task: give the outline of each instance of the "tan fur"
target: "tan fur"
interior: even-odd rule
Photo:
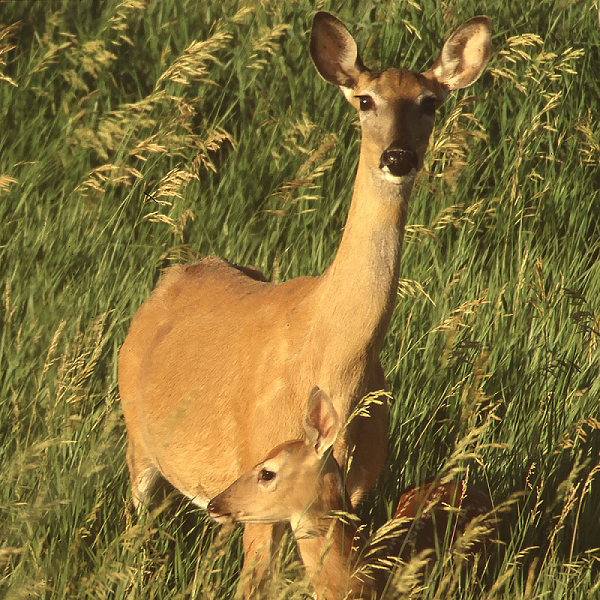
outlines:
[[[361,398],[386,386],[378,356],[396,300],[403,234],[415,170],[399,177],[384,173],[380,163],[385,149],[401,147],[415,153],[420,166],[433,125],[432,115],[423,115],[419,104],[423,94],[434,94],[441,104],[445,94],[444,83],[431,70],[419,75],[398,68],[374,74],[363,66],[351,36],[338,20],[326,13],[316,13],[310,45],[316,66],[325,77],[343,81],[343,91],[356,108],[361,94],[371,94],[377,103],[376,110],[361,113],[362,143],[353,196],[343,237],[334,261],[321,277],[296,279],[277,285],[267,283],[257,270],[234,266],[213,256],[193,265],[172,267],[134,317],[119,357],[119,387],[129,439],[128,458],[134,502],[138,507],[145,502],[161,476],[200,506],[258,461],[269,448],[301,434],[302,405],[297,403],[316,384],[328,392],[341,419],[346,419]],[[382,468],[386,449],[387,409],[384,404],[373,407],[369,418],[356,419],[335,445],[336,459],[345,464],[347,449],[356,447],[346,486],[354,505],[373,484]],[[244,539],[245,547],[258,547],[261,535],[268,546],[272,528],[253,527]],[[489,46],[489,24],[475,29]],[[472,76],[462,82],[464,88],[477,78]],[[479,75],[488,60],[479,64]]]

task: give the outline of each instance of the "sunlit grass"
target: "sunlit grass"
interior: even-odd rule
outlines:
[[[212,254],[259,267],[274,281],[320,272],[330,263],[344,224],[358,152],[357,124],[342,95],[318,78],[307,54],[307,33],[315,7],[310,2],[236,3],[189,0],[80,2],[1,2],[0,7],[0,246],[2,323],[0,333],[0,595],[11,598],[233,598],[241,560],[239,532],[220,530],[192,507],[168,508],[138,519],[130,507],[124,430],[117,392],[116,358],[131,318],[166,266]],[[489,490],[502,518],[498,561],[482,575],[455,569],[449,553],[423,582],[408,569],[395,574],[397,594],[421,593],[425,598],[587,598],[599,593],[600,461],[600,250],[599,5],[591,0],[522,3],[465,1],[448,5],[428,0],[416,2],[317,3],[345,20],[364,48],[366,64],[425,68],[435,56],[445,34],[461,21],[485,10],[494,22],[494,53],[487,72],[469,92],[451,98],[439,114],[431,148],[411,201],[397,307],[382,354],[392,396],[388,468],[360,512],[367,530],[388,520],[403,487],[442,471],[468,473],[470,480]],[[305,598],[310,590],[294,552],[286,548],[270,597]]]

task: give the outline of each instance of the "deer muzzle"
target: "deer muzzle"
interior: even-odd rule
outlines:
[[[409,175],[413,170],[418,171],[419,163],[417,154],[413,151],[408,149],[395,147],[390,147],[383,152],[380,161],[380,168],[394,177],[403,177]]]
[[[219,502],[217,498],[212,499],[207,506],[207,511],[209,516],[215,521],[222,524],[232,522],[234,519],[232,514],[224,509]]]

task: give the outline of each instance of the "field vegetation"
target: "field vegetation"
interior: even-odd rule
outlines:
[[[336,13],[357,36],[367,65],[425,69],[436,56],[444,37],[465,19],[485,12],[494,22],[494,52],[486,73],[470,90],[452,96],[439,112],[432,143],[412,197],[397,306],[382,355],[392,395],[388,467],[359,513],[369,532],[389,519],[403,487],[437,473],[459,473],[490,491],[502,521],[498,560],[483,574],[455,570],[449,549],[424,581],[409,568],[397,571],[389,597],[523,599],[600,597],[600,7],[597,0],[450,0],[334,1],[49,0],[0,2],[0,596],[11,599],[52,598],[138,599],[233,598],[241,560],[239,530],[214,527],[203,512],[184,504],[137,518],[132,511],[125,458],[126,436],[117,390],[116,360],[132,316],[167,266],[212,254],[261,268],[272,282],[323,271],[332,259],[345,221],[359,149],[357,119],[339,92],[318,77],[308,57],[308,31],[316,7]],[[290,543],[269,592],[271,598],[306,598],[311,591]]]

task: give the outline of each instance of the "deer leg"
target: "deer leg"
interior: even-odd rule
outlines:
[[[162,478],[159,471],[149,458],[143,451],[139,444],[136,444],[130,435],[127,450],[127,461],[129,469],[131,483],[132,499],[135,509],[139,513],[150,504],[158,488]]]
[[[379,399],[383,404],[371,404],[369,408],[369,415],[357,417],[354,421],[349,432],[350,450],[352,454],[352,462],[346,477],[346,487],[352,506],[356,507],[366,493],[375,483],[385,464],[387,445],[388,412],[386,398],[382,395]]]

